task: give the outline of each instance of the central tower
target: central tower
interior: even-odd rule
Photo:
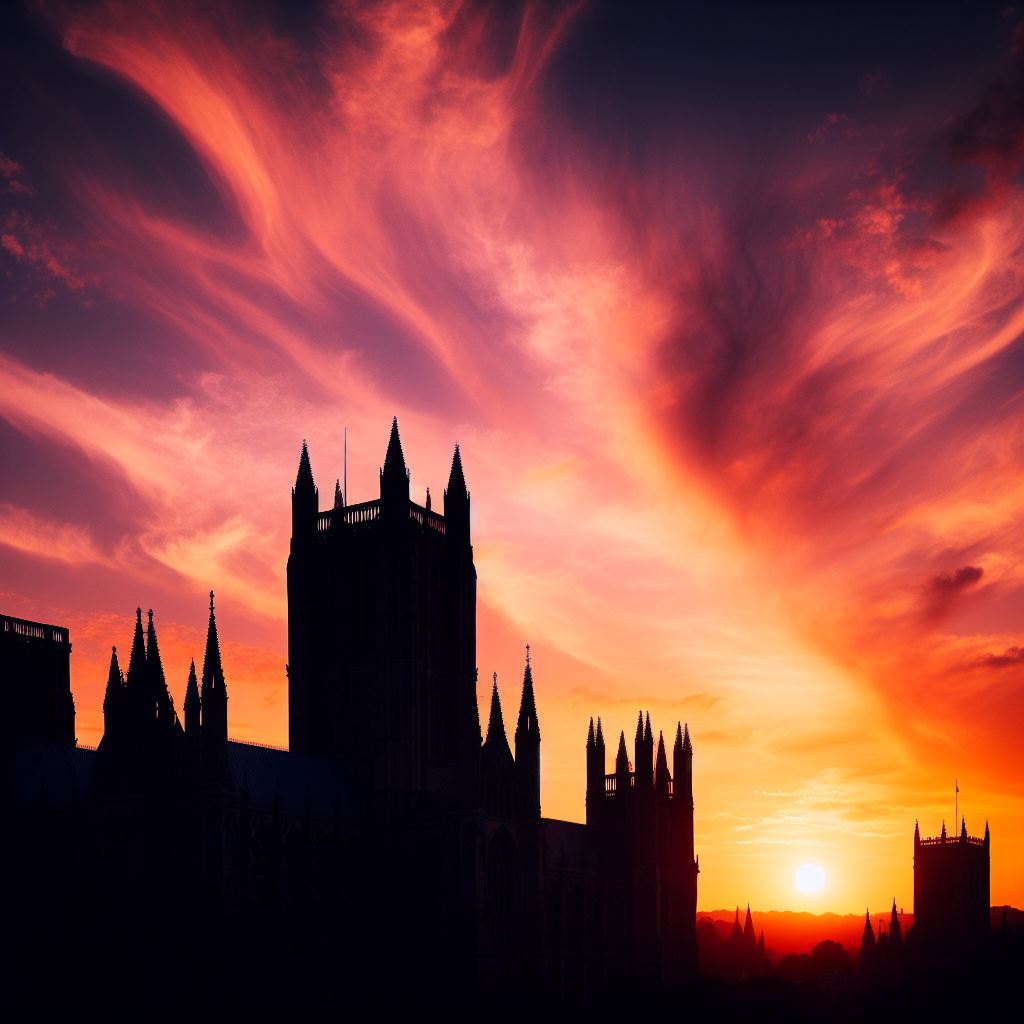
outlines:
[[[476,698],[476,577],[470,535],[470,501],[458,445],[455,449],[442,514],[432,511],[429,489],[423,506],[411,500],[408,471],[395,418],[380,474],[380,498],[352,505],[336,484],[334,506],[321,513],[307,446],[304,441],[292,501],[292,536],[288,563],[289,735],[291,751],[333,759],[356,795],[374,813],[399,814],[435,806],[474,807],[478,804],[480,732]]]

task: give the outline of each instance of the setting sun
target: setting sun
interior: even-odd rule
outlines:
[[[803,864],[797,870],[795,876],[795,886],[798,891],[807,894],[820,893],[825,887],[826,878],[824,870],[819,864]]]

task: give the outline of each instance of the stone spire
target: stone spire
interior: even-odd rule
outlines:
[[[194,660],[193,658],[190,663],[190,667],[183,707],[185,719],[185,733],[190,742],[198,744],[200,740],[201,730],[201,702]]]

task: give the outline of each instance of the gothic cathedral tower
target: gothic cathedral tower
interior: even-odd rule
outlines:
[[[476,807],[479,799],[480,730],[476,699],[476,577],[470,535],[470,502],[459,450],[456,445],[441,515],[431,509],[429,490],[423,506],[410,499],[410,483],[396,418],[393,422],[380,478],[380,498],[352,505],[337,486],[333,508],[321,513],[307,446],[303,443],[292,501],[292,536],[288,567],[288,609],[290,750],[333,759],[372,813],[397,814],[422,806]]]

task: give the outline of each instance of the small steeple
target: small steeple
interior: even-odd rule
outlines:
[[[635,746],[638,748],[642,744],[644,739],[643,717],[643,713],[641,710],[638,714],[638,719],[635,738]]]
[[[112,652],[103,704],[104,720],[104,735],[118,732],[123,722],[124,700],[126,693],[125,683],[118,663],[116,647],[112,647]]]
[[[507,738],[504,725],[497,680],[497,674],[495,671],[493,678],[492,691],[488,726],[485,744],[502,742],[507,746]]]
[[[518,746],[520,734],[534,734],[538,743],[540,739],[539,726],[535,698],[532,671],[530,645],[526,644],[526,649],[524,674],[520,708],[516,733],[516,741]]]
[[[185,718],[185,729],[186,735],[190,741],[198,743],[200,738],[201,722],[201,702],[194,660],[190,660],[190,667],[183,707]]]
[[[917,844],[920,842],[920,838],[919,821],[915,820],[914,842]]]
[[[147,644],[147,670],[149,675],[152,699],[155,706],[157,718],[171,725],[177,720],[170,694],[168,689],[159,651],[152,608],[148,613]]]
[[[315,485],[306,441],[303,439],[295,485],[292,491],[292,532],[293,540],[298,538],[306,539],[316,534],[319,505],[318,492]]]
[[[311,468],[311,464],[308,452],[307,441],[303,439],[294,493],[298,493],[305,490],[315,490],[315,484]]]
[[[682,724],[677,721],[677,731],[674,744],[674,752],[676,751],[683,752],[683,741]]]
[[[468,494],[460,452],[460,445],[456,443],[453,456],[449,479],[444,495],[446,502],[451,498],[467,498]]]
[[[984,836],[984,842],[987,846],[990,842],[990,834],[989,823],[987,819],[986,822]]]
[[[336,486],[334,500],[334,508],[337,509],[345,507],[345,501],[341,486],[340,477],[336,481]]]
[[[688,729],[688,724],[684,724],[683,739],[682,746],[684,753],[692,754],[693,749]]]
[[[601,717],[598,715],[595,739],[596,746],[603,751],[605,747],[605,743],[603,734]]]
[[[124,680],[118,663],[116,646],[113,646],[104,698],[103,707],[105,714],[109,715],[112,708],[116,713],[124,688]]]
[[[425,507],[428,512],[432,510],[430,490],[428,486],[426,489],[425,502]]]
[[[410,476],[405,460],[398,429],[397,416],[393,420],[384,462],[380,472],[380,496],[382,504],[381,515],[394,524],[403,524],[408,522],[408,505],[410,494]]]
[[[658,792],[667,795],[669,784],[669,775],[663,733],[659,730],[659,738],[657,750],[655,770],[655,787]]]
[[[145,691],[145,672],[146,658],[145,641],[142,624],[142,612],[141,607],[137,607],[136,614],[137,616],[130,657],[126,683],[128,690],[136,696],[141,696]]]
[[[862,935],[862,948],[867,947],[873,947],[875,944],[875,937],[871,922],[870,914],[869,910],[866,910],[865,924]]]
[[[740,913],[738,905],[737,905],[735,913],[734,924],[730,936],[730,940],[737,943],[742,941],[743,932],[740,923]]]
[[[616,758],[616,775],[626,774],[627,778],[630,770],[628,757],[624,734],[624,730],[620,732],[620,738]]]
[[[466,486],[459,445],[456,443],[448,483],[443,494],[444,515],[446,522],[446,535],[461,544],[468,544],[470,535],[470,497]]]
[[[204,689],[217,689],[226,687],[224,679],[214,605],[214,593],[211,589],[209,595],[210,599],[209,608],[208,631],[204,660],[202,677]]]
[[[408,472],[405,461],[398,428],[397,417],[394,417],[389,437],[382,473],[386,477],[394,476],[399,479],[408,479]]]
[[[521,808],[524,816],[532,820],[538,819],[540,814],[540,748],[541,738],[535,698],[532,671],[530,645],[526,644],[525,663],[520,708],[514,740],[517,783]]]
[[[645,715],[644,736],[644,741],[653,748],[653,738],[650,720],[649,711]]]
[[[944,842],[947,838],[947,834],[946,825],[943,818],[941,831],[940,835],[940,839]]]
[[[211,751],[225,746],[228,738],[226,681],[224,677],[214,605],[214,593],[211,589],[210,594],[208,629],[201,684],[202,732],[204,745]]]
[[[592,750],[595,746],[595,729],[593,717],[590,717],[586,746],[588,750]]]
[[[750,946],[756,944],[756,937],[754,927],[752,921],[752,916],[749,902],[748,901],[744,926],[744,937]]]

